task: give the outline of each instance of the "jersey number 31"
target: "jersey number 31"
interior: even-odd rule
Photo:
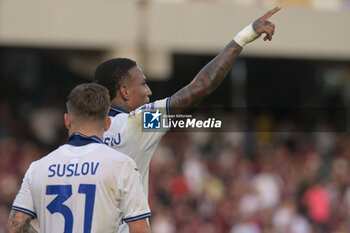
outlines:
[[[64,233],[72,233],[73,227],[73,216],[72,212],[69,207],[63,204],[72,194],[72,185],[48,185],[46,189],[46,195],[57,195],[56,198],[51,201],[47,206],[47,208],[51,214],[58,213],[62,214],[65,220]],[[85,194],[85,202],[84,225],[84,233],[90,233],[91,229],[93,213],[95,198],[96,185],[88,184],[80,184],[79,186],[78,193]]]

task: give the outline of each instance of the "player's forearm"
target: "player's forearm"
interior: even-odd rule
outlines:
[[[130,233],[151,233],[151,231],[148,227],[148,229],[137,229],[136,231],[134,230],[130,230]]]
[[[171,97],[170,103],[171,113],[174,114],[185,113],[192,109],[198,104],[206,97],[212,93],[221,83],[224,80],[242,49],[233,39],[218,55],[205,66],[201,70],[192,81],[192,82],[180,90]]]
[[[231,69],[236,59],[242,50],[242,49],[233,39],[216,57],[205,66],[202,69],[197,75],[195,79],[191,83],[195,90],[198,88],[198,94],[204,93],[205,97],[213,92],[221,83],[225,78]],[[198,100],[201,100],[200,95],[199,96]]]
[[[29,215],[19,211],[12,210],[10,213],[10,214],[7,226],[8,230],[9,233],[38,233],[38,230],[37,232],[30,223],[30,222],[32,219],[33,218]]]
[[[139,220],[138,220],[131,222],[128,223],[130,233],[151,233],[151,230],[149,225],[146,219],[141,219]]]

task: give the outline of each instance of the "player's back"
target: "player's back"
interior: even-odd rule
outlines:
[[[149,214],[149,208],[142,192],[141,185],[135,185],[135,182],[140,182],[138,176],[133,176],[135,180],[130,181],[131,173],[137,171],[135,163],[127,156],[109,148],[105,145],[101,143],[90,143],[80,146],[65,144],[42,159],[33,163],[28,172],[30,187],[32,193],[34,206],[39,221],[41,232],[115,232],[122,219],[129,220],[140,215]],[[129,194],[134,197],[132,198],[125,194]]]

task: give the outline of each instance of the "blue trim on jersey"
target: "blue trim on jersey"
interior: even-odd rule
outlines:
[[[166,101],[166,108],[167,116],[170,116],[171,115],[170,110],[170,101],[171,97],[168,97]],[[170,126],[170,130],[174,130],[174,127],[171,123]],[[168,124],[171,120],[171,119],[172,118],[168,117],[168,122],[169,120]]]
[[[151,212],[150,212],[148,213],[147,213],[140,215],[132,217],[122,219],[123,221],[128,222],[134,221],[145,218],[151,217]]]
[[[129,112],[120,107],[116,106],[110,106],[110,109],[108,115],[109,116],[113,117],[120,113],[125,113],[129,114]]]
[[[170,101],[171,97],[168,97],[166,101],[166,109],[167,115],[170,115]]]
[[[28,214],[35,218],[37,218],[37,214],[34,212],[27,209],[15,206],[12,206],[12,209],[18,211]]]
[[[91,136],[89,137],[82,134],[78,132],[74,132],[69,138],[66,144],[72,145],[75,146],[83,146],[92,143],[103,143],[103,142],[99,137],[95,136]]]

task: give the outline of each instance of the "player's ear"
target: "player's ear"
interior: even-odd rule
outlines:
[[[106,126],[105,124],[105,129],[103,130],[107,131],[109,128],[111,124],[111,118],[109,117],[107,117]]]
[[[71,125],[71,119],[69,114],[67,113],[65,113],[64,116],[64,122],[67,129],[70,129]]]
[[[130,94],[130,91],[127,85],[123,84],[120,86],[120,91],[121,97],[125,100],[129,100],[130,96],[129,98]]]

